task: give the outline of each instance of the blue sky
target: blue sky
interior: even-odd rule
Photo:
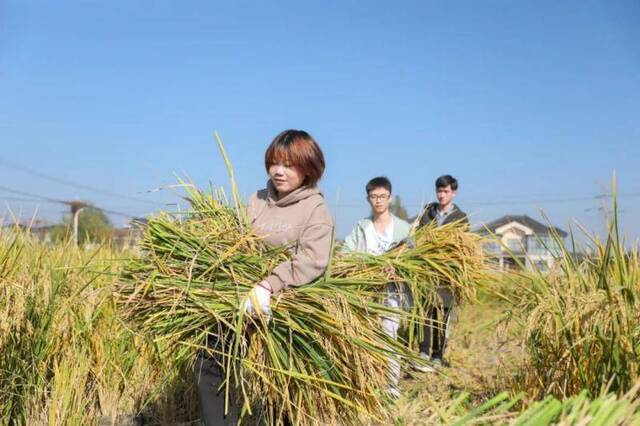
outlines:
[[[542,208],[556,225],[565,228],[574,219],[601,233],[600,194],[608,194],[614,168],[618,179],[623,230],[631,241],[640,237],[640,3],[636,1],[463,2],[311,1],[286,2],[40,1],[0,1],[0,146],[0,202],[27,217],[38,204],[42,217],[59,221],[64,206],[44,202],[36,203],[6,188],[56,199],[84,199],[111,210],[135,216],[151,213],[179,200],[173,192],[143,192],[175,182],[174,173],[189,175],[197,184],[226,184],[227,176],[213,139],[213,130],[219,130],[235,166],[242,192],[247,195],[265,184],[262,154],[273,136],[285,128],[303,128],[314,135],[324,150],[328,165],[322,186],[337,218],[339,237],[368,212],[363,187],[375,175],[388,175],[411,213],[416,213],[421,202],[433,198],[433,180],[440,174],[451,173],[461,181],[457,203],[478,223],[507,214],[529,214],[537,218]],[[26,174],[25,169],[144,201],[111,196]],[[116,224],[124,223],[124,217],[112,216]]]

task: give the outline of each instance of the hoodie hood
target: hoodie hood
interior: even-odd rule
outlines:
[[[317,186],[311,186],[303,185],[280,199],[278,199],[277,192],[271,180],[268,180],[267,185],[267,200],[268,204],[283,207],[293,204],[317,194],[323,196],[320,190]]]

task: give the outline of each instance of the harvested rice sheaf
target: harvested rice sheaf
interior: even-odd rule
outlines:
[[[288,256],[286,248],[271,249],[251,233],[242,205],[230,205],[222,192],[204,193],[186,184],[191,209],[179,218],[164,214],[150,220],[140,247],[141,254],[127,266],[117,290],[117,297],[128,316],[145,332],[151,335],[181,362],[192,362],[197,351],[205,351],[220,363],[226,375],[225,390],[229,403],[240,404],[244,415],[251,415],[270,423],[318,424],[353,423],[387,419],[389,406],[387,368],[389,357],[408,359],[414,355],[408,342],[392,340],[381,330],[380,321],[384,315],[396,315],[407,322],[420,322],[420,307],[410,312],[394,310],[383,305],[387,282],[404,282],[411,287],[418,302],[434,296],[436,287],[447,281],[461,298],[473,298],[473,282],[483,271],[476,238],[458,227],[422,229],[416,234],[416,248],[402,246],[383,256],[343,255],[334,257],[325,276],[312,283],[284,291],[272,298],[272,317],[270,321],[245,315],[240,306],[252,287]]]

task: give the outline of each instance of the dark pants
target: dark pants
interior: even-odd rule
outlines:
[[[198,354],[196,360],[194,370],[200,404],[201,420],[205,426],[226,425],[236,425],[238,421],[238,406],[234,401],[233,389],[231,392],[229,402],[229,409],[227,415],[225,415],[225,392],[224,387],[218,391],[218,389],[224,380],[223,372],[214,359],[204,354]]]
[[[427,314],[428,319],[424,327],[424,339],[420,344],[420,352],[430,355],[432,359],[438,359],[442,360],[446,347],[450,316],[453,309],[451,308],[442,307],[439,309],[435,307],[429,307]]]
[[[440,306],[430,306],[426,308],[427,321],[424,326],[424,339],[420,344],[420,352],[430,355],[432,359],[438,359],[442,360],[446,347],[449,330],[449,325],[454,306],[454,302],[453,293],[447,288],[438,288],[438,293],[441,300]]]

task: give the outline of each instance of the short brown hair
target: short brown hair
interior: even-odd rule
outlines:
[[[296,130],[290,129],[284,131],[277,135],[267,149],[265,155],[265,167],[268,173],[270,165],[282,162],[287,162],[296,167],[304,174],[305,178],[304,184],[311,186],[315,185],[322,177],[325,167],[325,162],[323,153],[317,143],[310,134],[302,130]]]

